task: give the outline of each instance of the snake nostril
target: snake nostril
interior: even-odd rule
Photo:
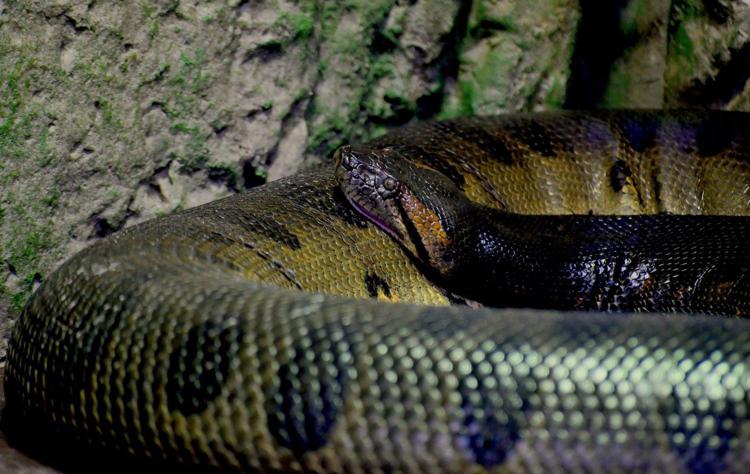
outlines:
[[[341,165],[346,169],[351,171],[354,167],[354,163],[350,155],[346,154],[342,154],[340,160]]]

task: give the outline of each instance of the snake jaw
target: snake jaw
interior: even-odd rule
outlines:
[[[413,256],[446,277],[453,271],[453,243],[448,231],[443,207],[435,208],[435,203],[426,197],[434,194],[423,195],[420,181],[411,182],[409,178],[417,178],[426,173],[436,182],[436,171],[427,167],[418,166],[408,161],[395,150],[391,148],[352,147],[347,145],[340,148],[336,153],[336,174],[340,187],[349,202],[358,212],[394,238]]]
[[[411,240],[401,212],[398,205],[399,197],[402,191],[402,185],[398,180],[378,168],[367,163],[367,156],[375,151],[367,148],[356,148],[348,145],[340,148],[334,155],[336,162],[336,175],[340,188],[349,203],[355,210],[388,234],[405,247],[410,252],[416,256],[417,250]]]

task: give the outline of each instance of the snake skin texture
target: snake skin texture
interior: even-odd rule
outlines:
[[[392,236],[448,290],[482,304],[495,307],[520,307],[541,309],[695,313],[742,317],[750,315],[750,216],[735,216],[654,214],[636,215],[531,215],[510,213],[474,203],[465,196],[448,177],[422,163],[412,163],[395,147],[345,146],[337,153],[336,175],[343,193],[355,209]]]
[[[750,457],[750,320],[678,314],[619,315],[446,306],[456,298],[433,284],[398,244],[348,206],[329,168],[297,175],[232,197],[129,228],[79,253],[44,281],[23,312],[10,341],[5,383],[7,403],[3,418],[9,436],[95,449],[125,458],[209,470],[257,472],[746,472]],[[509,211],[541,214],[674,212],[687,214],[748,215],[748,117],[740,114],[658,113],[625,112],[525,115],[419,125],[376,140],[376,146],[402,147],[413,158],[439,163],[470,197]]]

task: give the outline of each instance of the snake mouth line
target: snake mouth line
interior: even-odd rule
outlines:
[[[399,239],[398,233],[392,228],[381,218],[371,211],[362,205],[357,202],[354,198],[347,196],[348,200],[355,209],[355,210],[363,215],[372,222],[378,227],[383,230],[394,238]]]

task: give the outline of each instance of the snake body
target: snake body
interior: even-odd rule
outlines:
[[[397,146],[344,147],[337,156],[337,174],[342,190],[355,209],[388,233],[429,270],[436,272],[441,285],[462,296],[489,306],[568,310],[595,310],[699,313],[743,317],[750,314],[750,219],[746,216],[662,215],[521,215],[477,204],[468,199],[449,178],[423,162],[414,164]]]
[[[45,281],[26,307],[11,337],[5,383],[7,403],[3,418],[11,437],[53,440],[142,460],[232,471],[419,472],[553,472],[566,471],[743,472],[750,460],[750,322],[740,319],[672,314],[616,315],[446,306],[455,296],[434,285],[399,245],[348,206],[329,168],[297,175],[238,195],[129,228],[77,254]],[[538,214],[627,214],[669,212],[683,214],[747,215],[750,178],[750,119],[743,114],[600,112],[510,116],[420,124],[382,137],[367,147],[395,149],[444,172],[470,199],[505,211]]]

